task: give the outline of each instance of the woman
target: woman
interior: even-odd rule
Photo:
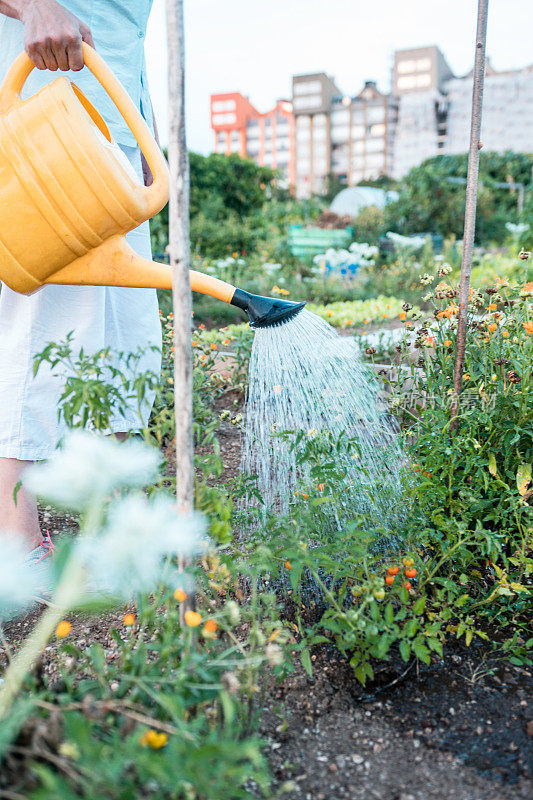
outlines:
[[[40,564],[51,551],[51,544],[41,536],[35,499],[22,488],[14,501],[13,492],[28,465],[51,455],[64,432],[58,417],[58,402],[64,382],[43,366],[33,380],[33,358],[51,341],[60,342],[73,330],[72,352],[76,355],[82,347],[88,354],[110,346],[114,352],[135,352],[140,346],[147,351],[141,368],[158,372],[160,359],[150,346],[162,346],[156,290],[104,287],[46,286],[29,296],[17,294],[4,285],[0,293],[0,527],[24,538],[33,561]],[[110,99],[100,85],[83,65],[82,41],[94,46],[126,88],[150,126],[153,122],[145,69],[144,42],[152,0],[50,0],[0,0],[0,83],[17,55],[25,49],[37,69],[33,71],[25,87],[25,94],[31,94],[56,77],[57,70],[73,70],[71,77],[103,115],[112,134],[142,181],[149,183],[149,173],[134,138]],[[144,257],[151,258],[149,228],[146,222],[128,235],[129,243]],[[126,415],[114,417],[111,427],[113,433],[124,433],[140,423],[133,407]],[[148,417],[153,400],[151,396],[143,412]]]

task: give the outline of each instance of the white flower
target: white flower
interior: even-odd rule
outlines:
[[[121,443],[85,432],[76,431],[68,435],[63,448],[57,451],[48,462],[33,466],[26,471],[23,482],[32,493],[59,507],[80,511],[96,500],[105,498],[112,489],[120,487],[143,487],[156,477],[160,456],[156,449],[134,440]]]
[[[26,561],[28,555],[19,536],[0,533],[0,619],[10,617],[15,611],[22,610],[28,606],[32,598],[40,593],[40,580],[39,571]]]
[[[173,498],[161,496],[150,502],[142,496],[130,496],[114,503],[111,509],[106,528],[97,536],[80,539],[77,549],[78,556],[87,569],[90,585],[94,584],[97,590],[129,598],[134,592],[153,590],[162,576],[164,556],[190,556],[199,549],[200,539],[205,533],[205,525],[199,516],[184,517],[179,515]]]
[[[275,666],[279,665],[283,663],[283,652],[280,646],[274,643],[267,644],[265,652],[268,660],[271,666]]]
[[[506,222],[505,226],[508,231],[514,235],[519,236],[523,233],[527,232],[530,226],[526,223],[521,223],[515,224],[510,222]]]
[[[426,236],[403,236],[394,232],[388,231],[385,236],[392,241],[395,247],[395,249],[409,251],[416,251],[422,248],[426,242]]]

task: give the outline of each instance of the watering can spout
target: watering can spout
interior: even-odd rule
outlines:
[[[138,255],[121,235],[111,237],[90,252],[67,265],[51,276],[45,283],[65,285],[93,285],[144,288],[172,289],[172,271],[169,266],[148,260]],[[254,295],[213,277],[190,269],[191,290],[211,296],[240,308],[246,312],[252,327],[268,327],[282,323],[293,317],[306,305],[302,302],[294,302]]]

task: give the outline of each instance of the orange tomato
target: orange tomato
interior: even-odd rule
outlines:
[[[388,586],[392,586],[395,580],[395,575],[387,575],[385,578],[385,582]]]
[[[406,569],[404,573],[407,578],[412,578],[416,577],[417,573],[417,572],[416,568],[412,567],[407,569]]]
[[[412,586],[412,585],[408,580],[404,585],[404,586],[407,591],[411,590]]]
[[[399,568],[397,565],[393,565],[387,569],[387,574],[390,576],[394,576],[399,573]]]

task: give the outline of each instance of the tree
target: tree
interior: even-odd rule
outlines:
[[[454,234],[460,238],[463,232],[465,194],[464,190],[467,168],[467,154],[447,156],[438,156],[428,159],[408,173],[399,186],[399,200],[386,206],[386,221],[388,229],[405,234],[425,232],[436,232],[445,235]],[[507,234],[504,223],[517,220],[517,195],[506,188],[497,187],[497,183],[521,182],[531,190],[532,155],[507,152],[503,153],[489,152],[481,154],[479,175],[481,184],[479,188],[476,233],[477,242],[503,242]]]

